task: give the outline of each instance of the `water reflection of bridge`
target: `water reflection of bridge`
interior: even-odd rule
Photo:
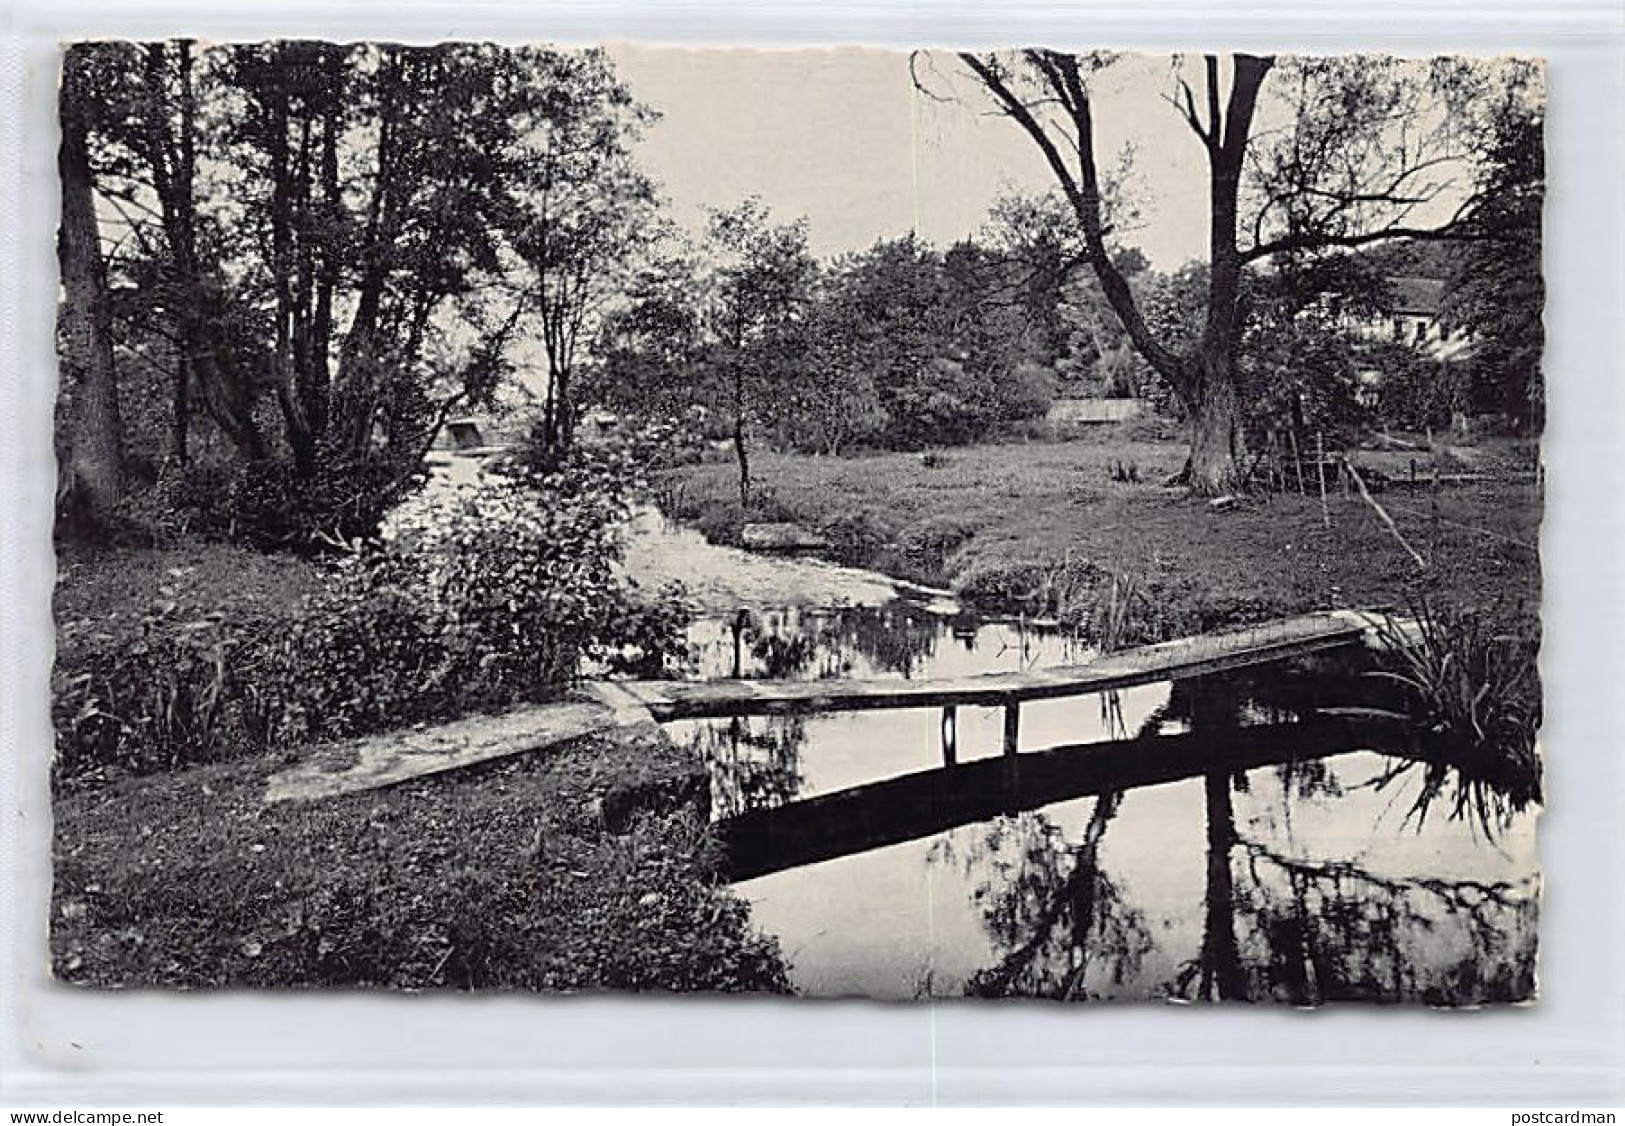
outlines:
[[[1476,784],[1411,728],[1388,680],[1366,677],[1367,616],[1324,614],[1135,650],[1068,667],[948,678],[639,682],[607,701],[647,720],[703,720],[684,733],[711,764],[717,831],[734,882],[784,874],[757,885],[774,921],[766,925],[812,964],[808,988],[881,990],[1066,997],[1119,996],[1286,1000],[1301,1004],[1356,998],[1463,1003],[1520,999],[1531,994],[1533,887],[1529,879],[1460,879],[1421,869],[1369,870],[1334,846],[1329,855],[1277,841],[1268,823],[1238,826],[1231,793],[1277,786],[1284,808],[1343,796],[1338,770],[1371,771],[1355,788],[1379,790],[1422,764],[1421,794]],[[1201,896],[1151,907],[1137,901],[1100,848],[1130,792],[1166,784],[1162,797],[1130,805],[1129,848],[1115,859],[1130,871],[1181,863],[1154,834],[1154,857],[1133,846],[1139,812],[1180,807],[1206,823]],[[947,888],[962,888],[991,945],[970,963],[936,962],[936,943],[890,921],[900,864],[954,864]],[[1127,726],[1120,707],[1103,707],[1099,742],[1064,734],[1032,738],[1072,708],[1050,713],[1018,747],[1022,704],[1100,694],[1157,683],[1170,684],[1159,704]],[[814,725],[808,716],[854,710],[942,709],[942,766],[921,771],[909,724]],[[967,706],[1004,708],[1004,743],[959,754],[956,709]],[[834,738],[843,788],[832,791],[803,775],[799,759],[823,737]],[[870,952],[900,944],[945,977],[887,983],[888,958]],[[842,896],[831,917],[846,920],[826,939],[822,904]],[[1087,824],[1062,832],[1064,818],[1085,816],[1076,800],[1086,800]],[[802,668],[756,661],[778,678]],[[858,855],[928,841],[926,851],[901,847],[863,861]],[[1190,808],[1191,782],[1198,785],[1203,813]],[[1429,797],[1412,806],[1418,832]],[[874,906],[874,927],[853,918]]]
[[[745,811],[717,822],[733,880],[743,880],[917,839],[1007,813],[1040,808],[1055,803],[1199,777],[1371,749],[1392,753],[1399,744],[1387,726],[1336,719],[1239,728],[1218,739],[1212,733],[1160,735],[1072,745],[944,766],[940,769],[908,774],[776,806]]]

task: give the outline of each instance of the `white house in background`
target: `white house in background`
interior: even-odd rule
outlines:
[[[1395,276],[1387,279],[1394,298],[1392,311],[1385,317],[1358,320],[1350,325],[1351,329],[1368,340],[1409,345],[1439,365],[1441,376],[1448,365],[1466,354],[1471,349],[1471,338],[1464,331],[1448,328],[1441,317],[1445,285],[1442,279],[1418,276]],[[1358,371],[1360,401],[1370,408],[1378,404],[1384,373],[1375,367]]]
[[[1393,308],[1389,316],[1356,321],[1350,327],[1368,339],[1410,344],[1435,360],[1450,360],[1462,355],[1471,343],[1466,333],[1447,328],[1442,319],[1442,308],[1445,284],[1441,279],[1418,276],[1395,276],[1387,279],[1394,298]]]

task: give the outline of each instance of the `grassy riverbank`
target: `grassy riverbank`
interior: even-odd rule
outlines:
[[[707,775],[697,755],[658,736],[589,738],[517,760],[306,804],[264,802],[268,778],[331,741],[429,725],[552,697],[565,690],[577,655],[597,645],[626,660],[661,658],[677,635],[677,610],[620,585],[613,570],[617,486],[585,470],[520,486],[497,482],[477,496],[426,497],[398,513],[414,530],[362,565],[336,566],[185,539],[161,548],[123,549],[62,544],[55,604],[58,627],[53,716],[57,725],[52,952],[57,977],[86,986],[257,987],[341,985],[391,988],[785,990],[785,970],[774,943],[751,930],[746,905],[720,884],[706,814]],[[441,584],[441,567],[469,581]]]
[[[930,456],[895,454],[845,459],[761,454],[752,460],[759,494],[748,513],[740,508],[732,465],[712,464],[677,469],[663,481],[661,500],[671,515],[692,522],[717,541],[733,543],[746,520],[791,520],[824,533],[839,561],[954,590],[983,608],[1085,618],[1100,612],[1113,584],[1133,592],[1137,615],[1132,633],[1140,640],[1322,607],[1401,605],[1421,597],[1444,605],[1499,606],[1507,618],[1534,629],[1539,598],[1538,541],[1541,504],[1533,484],[1507,471],[1528,464],[1528,450],[1491,444],[1469,451],[1486,479],[1431,490],[1391,491],[1380,498],[1402,533],[1429,565],[1422,569],[1358,493],[1331,488],[1325,522],[1313,480],[1308,493],[1246,497],[1226,512],[1155,483],[1179,468],[1185,452],[1179,441],[1145,440],[1116,430],[1069,442],[975,446]],[[1407,460],[1389,456],[1386,467],[1395,474]],[[1385,462],[1384,455],[1368,454],[1367,464]]]
[[[265,778],[286,760],[221,764],[136,780],[61,798],[56,804],[56,886],[52,914],[53,966],[58,979],[89,986],[248,987],[324,986],[554,990],[637,989],[742,991],[787,989],[776,944],[750,930],[746,906],[718,883],[703,808],[692,799],[705,776],[685,752],[664,740],[588,738],[547,753],[360,794],[305,804],[263,804]],[[646,805],[615,832],[606,827],[605,805],[621,810]]]

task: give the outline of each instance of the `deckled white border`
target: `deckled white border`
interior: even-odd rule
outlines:
[[[1625,393],[1622,259],[1625,21],[1613,0],[1551,5],[1474,0],[1418,8],[1401,0],[1305,3],[1221,0],[1150,11],[1093,5],[928,3],[863,9],[809,3],[565,4],[254,2],[16,0],[0,19],[0,356],[0,842],[0,1105],[533,1103],[544,1102],[962,1102],[1618,1105],[1625,1101],[1625,746],[1614,715],[1621,667]],[[54,52],[57,39],[174,35],[245,39],[271,36],[584,42],[606,39],[728,45],[1073,43],[1079,45],[1543,54],[1551,61],[1548,350],[1550,495],[1545,532],[1549,801],[1540,841],[1549,883],[1542,926],[1542,1002],[1528,1010],[1462,1014],[1373,1011],[1186,1010],[972,1002],[913,1006],[713,999],[90,994],[41,985],[49,872],[46,683],[51,650],[49,525],[54,468],[50,440],[55,292]]]

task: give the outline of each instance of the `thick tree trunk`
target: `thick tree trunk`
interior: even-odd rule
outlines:
[[[1243,418],[1237,378],[1237,358],[1243,326],[1241,306],[1241,262],[1237,244],[1238,201],[1245,151],[1258,91],[1271,64],[1266,60],[1238,55],[1226,114],[1218,114],[1217,62],[1208,58],[1209,90],[1213,108],[1207,148],[1210,168],[1210,280],[1204,331],[1194,359],[1197,378],[1193,390],[1190,488],[1202,495],[1222,495],[1241,487],[1244,462]]]
[[[58,157],[63,211],[58,246],[64,298],[59,316],[63,367],[76,378],[67,487],[95,524],[103,525],[112,517],[122,489],[122,422],[112,347],[111,313],[93,194],[89,156],[87,110],[83,101],[83,54],[70,50],[64,61],[60,98],[62,139]]]
[[[1188,483],[1193,492],[1206,496],[1221,496],[1242,487],[1241,473],[1245,460],[1245,444],[1240,403],[1233,362],[1226,351],[1211,355],[1205,354],[1199,357],[1202,373],[1190,417],[1191,431]]]
[[[1104,294],[1139,354],[1174,386],[1192,416],[1192,443],[1188,465],[1180,477],[1199,493],[1225,493],[1241,484],[1242,416],[1236,380],[1236,356],[1241,333],[1240,296],[1241,260],[1237,245],[1238,195],[1243,164],[1259,93],[1274,59],[1237,54],[1229,95],[1222,110],[1218,58],[1205,57],[1207,112],[1202,120],[1189,89],[1183,113],[1208,154],[1210,173],[1210,286],[1206,322],[1195,354],[1173,352],[1157,340],[1140,310],[1127,280],[1114,264],[1106,244],[1101,185],[1094,155],[1094,120],[1086,76],[1077,56],[1031,49],[1023,57],[1038,78],[1043,104],[1058,107],[1072,123],[1075,165],[1034,110],[1035,102],[1019,95],[996,60],[965,52],[960,56],[1008,115],[1028,133],[1050,166],[1078,218],[1088,258]]]

